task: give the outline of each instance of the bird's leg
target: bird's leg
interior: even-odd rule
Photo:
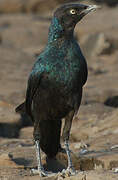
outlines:
[[[65,148],[68,159],[68,163],[67,172],[68,170],[71,175],[75,174],[75,171],[73,166],[70,152],[69,145],[69,141],[67,140],[65,140],[64,145],[65,143]]]
[[[52,176],[53,174],[44,170],[41,160],[40,144],[40,138],[39,127],[39,123],[35,123],[34,126],[34,130],[33,137],[34,135],[35,144],[36,156],[38,165],[38,169],[33,169],[31,170],[32,174],[37,175],[37,174],[41,176],[41,177],[46,176]]]
[[[32,173],[35,174],[39,174],[41,176],[46,175],[44,173],[44,169],[41,162],[41,156],[40,149],[40,145],[39,140],[36,140],[35,143],[36,154],[38,165],[38,169],[32,169]]]
[[[41,162],[41,158],[40,145],[40,144],[38,139],[35,143],[36,154],[37,158],[38,167],[38,171],[40,176],[45,176],[46,175],[42,164]]]
[[[71,111],[68,115],[67,117],[66,115],[65,122],[65,123],[62,136],[64,140],[66,153],[68,158],[68,166],[66,170],[63,170],[63,172],[67,172],[71,175],[75,175],[76,171],[75,171],[72,163],[70,151],[69,146],[69,139],[70,131],[72,123],[72,120],[74,115],[74,111]]]
[[[36,140],[35,143],[36,154],[38,166],[38,169],[33,169],[31,170],[34,175],[38,174],[42,177],[48,176],[52,176],[55,175],[51,172],[48,172],[44,170],[41,160],[40,146],[40,144],[39,140]]]

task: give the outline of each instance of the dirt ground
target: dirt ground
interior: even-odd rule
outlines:
[[[64,152],[57,155],[57,160],[50,161],[45,159],[45,156],[42,152],[42,159],[45,169],[58,173],[55,176],[42,179],[47,180],[61,180],[65,178],[65,180],[118,180],[118,108],[118,28],[118,7],[110,8],[103,5],[101,9],[85,17],[76,27],[75,36],[78,41],[87,60],[89,73],[88,80],[84,88],[84,92],[81,106],[76,118],[74,119],[70,139],[70,146],[72,150],[72,157],[75,168],[78,170],[78,175],[71,177],[64,177],[57,171],[60,171],[67,166],[67,158]],[[14,108],[24,100],[28,76],[36,57],[45,46],[48,35],[48,29],[50,22],[50,12],[44,15],[20,14],[0,14],[0,180],[36,180],[40,179],[39,176],[32,176],[30,172],[31,169],[37,166],[32,134],[33,128],[29,119],[23,115],[21,116],[15,113]]]

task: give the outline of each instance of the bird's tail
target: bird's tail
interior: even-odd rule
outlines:
[[[61,120],[57,120],[53,121],[54,120],[50,121],[45,121],[41,122],[40,127],[40,143],[41,149],[45,152],[48,157],[48,158],[52,158],[55,157],[59,150],[60,146],[60,141],[61,125]]]
[[[23,103],[16,107],[15,111],[17,112],[15,113],[21,113],[26,112],[25,106],[25,102],[23,102]]]

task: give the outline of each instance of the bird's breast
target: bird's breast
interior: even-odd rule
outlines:
[[[44,66],[47,73],[48,74],[47,77],[48,84],[52,83],[56,86],[58,87],[63,86],[63,88],[70,90],[78,88],[78,85],[80,85],[84,84],[87,78],[87,65],[84,56],[83,56],[78,44],[73,40],[68,40],[70,41],[64,41],[60,47],[58,43],[58,45],[54,45],[50,47],[47,47],[46,51],[43,57],[44,61],[43,62],[43,66]]]

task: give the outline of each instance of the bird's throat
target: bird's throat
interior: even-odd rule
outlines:
[[[55,41],[62,36],[63,29],[61,25],[56,17],[55,16],[52,20],[49,30],[48,38],[48,42],[52,42]]]
[[[70,30],[71,29],[66,29],[64,28],[56,17],[55,16],[52,20],[49,30],[48,39],[48,43],[51,43],[56,41],[60,39],[71,38],[73,35],[74,28]]]

